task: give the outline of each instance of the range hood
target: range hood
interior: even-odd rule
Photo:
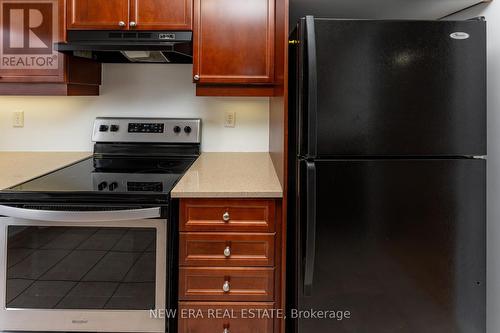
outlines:
[[[151,63],[192,63],[192,31],[111,31],[93,30],[89,31],[81,30],[72,30],[67,32],[67,42],[56,43],[55,48],[57,51],[106,63],[126,63],[130,62]]]

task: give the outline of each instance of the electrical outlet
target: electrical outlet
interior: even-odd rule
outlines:
[[[235,120],[236,114],[236,113],[231,111],[227,111],[225,114],[225,121],[224,125],[225,127],[229,127],[233,128],[235,127],[235,123],[236,119]]]
[[[17,127],[19,128],[24,127],[24,111],[15,111],[13,114],[13,127]]]

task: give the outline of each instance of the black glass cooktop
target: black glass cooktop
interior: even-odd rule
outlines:
[[[69,166],[10,188],[0,192],[0,203],[13,200],[30,200],[40,201],[57,198],[73,201],[82,199],[88,201],[118,201],[123,199],[136,200],[141,202],[149,200],[157,201],[167,200],[169,193],[194,161],[195,157],[175,158],[141,158],[137,157],[117,158],[96,158],[92,157]]]

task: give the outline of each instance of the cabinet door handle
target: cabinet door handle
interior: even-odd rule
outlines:
[[[136,27],[137,25],[138,24],[134,21],[131,21],[129,24],[130,27]]]
[[[226,211],[223,215],[222,217],[224,221],[225,222],[229,222],[230,218],[230,216],[228,212]]]
[[[230,333],[229,329],[228,328],[224,328],[223,333]]]
[[[127,26],[125,25],[127,24],[123,21],[119,21],[118,24],[118,26],[123,27]]]
[[[194,77],[193,77],[195,81],[199,81],[200,80],[200,76],[198,75],[194,75]]]
[[[231,256],[231,250],[230,246],[226,246],[226,248],[224,250],[224,256],[227,258]]]
[[[229,292],[230,290],[230,285],[229,281],[225,281],[222,288],[225,293]]]

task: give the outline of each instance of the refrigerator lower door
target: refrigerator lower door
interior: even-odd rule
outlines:
[[[380,159],[376,160],[327,160],[311,162],[298,161],[298,193],[297,254],[296,309],[288,309],[299,333],[333,332],[338,333],[380,333],[384,332],[419,333],[485,333],[486,280],[486,200],[485,195],[486,161],[478,159],[417,159],[411,160]],[[318,310],[327,311],[326,318],[318,318]]]

